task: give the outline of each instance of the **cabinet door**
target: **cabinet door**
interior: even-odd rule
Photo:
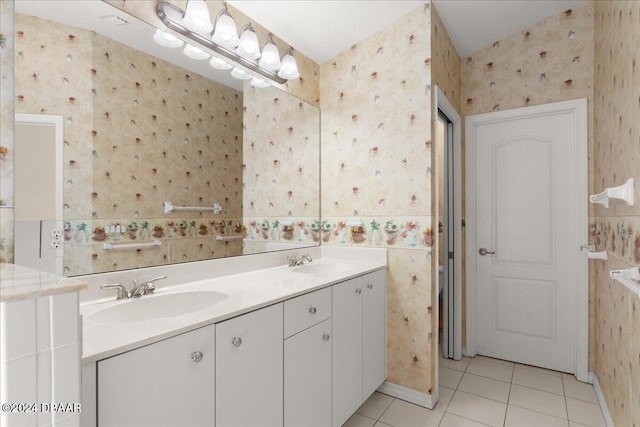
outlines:
[[[332,416],[331,409],[331,318],[285,340],[284,345],[285,368],[284,375],[284,427],[308,427],[312,426],[325,427],[331,425]]]
[[[214,326],[209,326],[97,362],[98,376],[98,426],[212,426],[214,422]]]
[[[333,333],[332,354],[333,372],[332,376],[333,384],[333,426],[340,426],[355,412],[362,403],[362,357],[363,353],[362,342],[362,330],[363,326],[362,309],[362,278],[358,277],[339,284],[332,287],[333,316]]]
[[[386,380],[386,270],[378,270],[363,277],[363,398],[365,400]]]
[[[278,304],[216,324],[216,427],[236,426],[240,427],[259,426],[283,426],[283,304]]]

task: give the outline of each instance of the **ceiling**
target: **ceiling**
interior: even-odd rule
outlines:
[[[418,7],[424,7],[425,0],[351,0],[335,1],[283,0],[277,1],[255,0],[228,0],[228,2],[307,56],[319,64],[323,63]],[[460,56],[466,57],[549,16],[562,12],[582,0],[433,0],[434,5],[446,28]]]

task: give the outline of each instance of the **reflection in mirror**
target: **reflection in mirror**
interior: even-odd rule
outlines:
[[[37,2],[18,0],[16,4],[16,113],[60,115],[64,118],[64,190],[64,274],[69,276],[231,256],[318,244],[319,212],[319,110],[277,88],[256,88],[238,81],[219,83],[211,66],[199,72],[197,61],[178,54],[188,65],[188,71],[168,61],[167,53],[158,52],[159,58],[106,36],[105,32],[117,33],[120,40],[126,31],[137,31],[136,42],[147,36],[150,49],[163,50],[153,42],[154,28],[100,1],[57,1]],[[178,208],[189,208],[164,211],[167,202]],[[83,23],[68,22],[73,18],[81,19]]]

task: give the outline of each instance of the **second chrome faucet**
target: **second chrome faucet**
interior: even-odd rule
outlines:
[[[134,298],[142,297],[140,296],[151,294],[155,291],[155,287],[154,282],[168,278],[165,276],[160,276],[158,277],[146,280],[140,284],[137,283],[137,279],[133,279],[133,287],[129,292],[126,287],[120,284],[105,284],[101,285],[101,289],[116,289],[117,293],[116,300]]]

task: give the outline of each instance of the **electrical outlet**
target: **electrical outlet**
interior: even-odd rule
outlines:
[[[60,239],[63,235],[63,230],[59,229],[52,229],[50,233],[51,237],[55,239]]]
[[[62,248],[64,243],[63,242],[61,239],[55,239],[51,241],[51,244],[50,244],[53,249],[60,249]]]

